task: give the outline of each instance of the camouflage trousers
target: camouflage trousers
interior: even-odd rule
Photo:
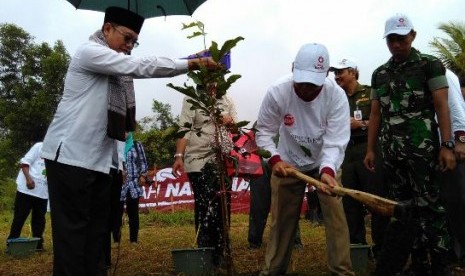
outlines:
[[[385,175],[390,197],[399,202],[405,204],[410,207],[401,216],[391,222],[387,230],[383,249],[378,260],[377,275],[390,275],[401,272],[407,261],[410,254],[412,258],[412,268],[418,267],[434,275],[441,275],[447,266],[447,251],[449,247],[450,239],[447,229],[445,211],[440,202],[439,183],[438,178],[439,172],[435,170],[436,161],[413,157],[406,159],[399,160],[385,159],[384,164]],[[430,261],[428,261],[428,253]]]

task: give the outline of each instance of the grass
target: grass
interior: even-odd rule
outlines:
[[[123,224],[122,239],[120,245],[114,243],[112,251],[112,260],[113,266],[110,275],[176,275],[171,254],[171,249],[193,248],[195,239],[195,233],[193,223],[193,212],[188,210],[171,213],[160,213],[152,210],[141,214],[141,225],[139,235],[139,243],[135,245],[129,243],[128,223]],[[324,228],[312,226],[307,220],[300,219],[301,238],[305,248],[298,250],[294,250],[291,263],[288,269],[289,275],[326,275],[325,245]],[[234,267],[237,275],[257,275],[263,266],[264,262],[265,247],[255,250],[247,250],[248,214],[233,214],[231,220],[231,236]],[[6,254],[0,254],[0,275],[51,275],[52,269],[52,253],[50,219],[47,213],[47,226],[45,232],[45,244],[46,252],[36,253],[29,257],[18,259]],[[5,241],[8,234],[11,221],[11,213],[4,212],[0,214],[0,241]],[[29,224],[26,224],[23,230],[23,236],[30,236]],[[264,236],[264,243],[268,238],[268,226]],[[4,242],[0,247],[1,253],[6,250]],[[369,270],[373,270],[373,265],[369,262]]]
[[[152,210],[147,213],[141,213],[141,225],[139,235],[139,243],[135,245],[129,243],[128,224],[124,223],[122,233],[122,240],[120,245],[114,243],[112,251],[112,263],[116,265],[115,275],[176,275],[171,254],[172,249],[192,248],[195,243],[195,231],[192,211],[181,211],[173,213],[160,213]],[[302,240],[304,244],[304,249],[294,251],[289,273],[296,275],[324,275],[326,270],[324,231],[324,227],[312,227],[308,221],[301,220]],[[255,250],[247,250],[248,214],[233,214],[231,218],[231,234],[234,268],[238,275],[257,275],[264,263],[265,247]],[[46,252],[36,253],[27,258],[17,259],[6,254],[0,254],[0,275],[51,275],[53,258],[51,240],[50,218],[47,213],[47,224],[44,237]],[[5,241],[8,234],[12,216],[10,212],[3,212],[0,216],[0,241]],[[30,236],[29,221],[23,229],[23,236]],[[6,248],[5,243],[0,243],[0,249],[3,253]],[[268,226],[265,232],[264,241],[268,239]],[[114,274],[112,269],[110,276]]]

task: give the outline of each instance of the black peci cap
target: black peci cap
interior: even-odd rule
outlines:
[[[142,27],[145,18],[127,9],[122,8],[118,7],[108,7],[105,12],[104,23],[110,22],[127,27],[128,28],[139,34]]]

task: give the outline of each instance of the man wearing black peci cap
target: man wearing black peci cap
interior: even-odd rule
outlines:
[[[116,7],[109,7],[106,11],[103,27],[90,36],[89,40],[79,47],[71,60],[65,80],[63,96],[44,140],[41,156],[45,159],[49,186],[54,254],[53,275],[93,275],[106,274],[103,270],[99,272],[99,264],[103,256],[102,249],[107,230],[110,201],[110,169],[119,167],[114,162],[117,151],[116,140],[124,141],[125,131],[133,131],[135,124],[135,99],[132,78],[172,77],[196,69],[202,64],[213,70],[217,65],[209,58],[182,60],[152,56],[141,58],[128,55],[138,44],[138,35],[143,24],[144,18],[128,10]]]

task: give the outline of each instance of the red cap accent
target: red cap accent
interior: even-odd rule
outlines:
[[[321,170],[321,174],[320,174],[321,176],[324,172],[325,173],[332,176],[334,179],[335,175],[335,172],[329,167],[323,167]]]
[[[279,162],[283,160],[280,157],[280,155],[275,155],[273,156],[268,160],[268,164],[269,164],[272,169],[274,165]]]

